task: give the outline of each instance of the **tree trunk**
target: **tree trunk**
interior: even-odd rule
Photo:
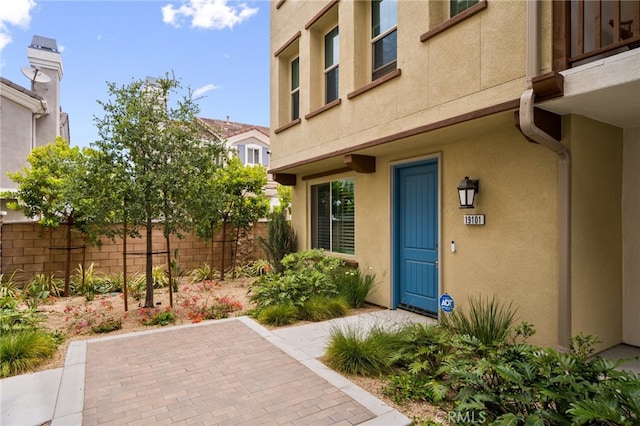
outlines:
[[[154,299],[153,276],[152,272],[153,268],[153,242],[152,237],[153,225],[151,215],[148,211],[147,213],[146,228],[146,287],[145,308],[154,308]]]

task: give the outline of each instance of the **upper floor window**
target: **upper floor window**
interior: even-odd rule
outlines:
[[[350,178],[311,186],[312,205],[311,210],[311,224],[312,228],[311,237],[312,248],[319,248],[333,252],[351,254],[355,254],[355,203],[354,192],[355,186],[354,179]]]
[[[472,6],[478,3],[478,0],[450,0],[450,16],[452,17],[462,12]]]
[[[339,66],[338,62],[339,58],[339,31],[337,26],[324,37],[325,57],[324,69],[325,81],[325,103],[329,103],[337,99],[338,99],[339,83]]]
[[[372,56],[372,80],[375,80],[388,73],[396,69],[397,59],[397,0],[373,0],[371,4]]]
[[[299,101],[300,103],[299,94],[300,90],[299,79],[299,58],[295,58],[291,63],[291,73],[290,71],[291,79],[291,121],[295,120],[299,118],[300,114]]]

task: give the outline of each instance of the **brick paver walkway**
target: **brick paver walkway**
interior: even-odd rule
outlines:
[[[191,327],[102,341],[89,341],[87,347],[83,425],[89,425],[245,425],[352,425],[364,422],[375,417],[372,413],[239,321],[227,321],[199,327]]]

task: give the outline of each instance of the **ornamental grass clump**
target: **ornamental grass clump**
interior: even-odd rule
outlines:
[[[263,324],[274,326],[282,326],[292,324],[298,320],[298,308],[290,302],[286,302],[269,306],[261,310],[258,316],[258,321]]]
[[[359,269],[355,268],[345,267],[337,270],[333,275],[333,279],[335,283],[338,293],[346,299],[351,307],[356,308],[362,308],[369,293],[374,289],[377,283],[375,274],[370,272],[364,273]]]
[[[403,342],[403,336],[397,331],[388,331],[379,326],[373,326],[368,332],[359,327],[348,326],[344,328],[335,327],[331,330],[329,342],[324,360],[329,367],[337,371],[352,375],[375,376],[390,372],[392,365],[392,356],[397,347]]]
[[[470,297],[468,300],[469,306],[467,311],[457,310],[441,316],[440,324],[446,330],[454,334],[468,335],[476,338],[482,342],[485,346],[492,346],[503,343],[510,335],[515,320],[515,316],[517,309],[512,307],[512,303],[505,307],[494,295],[491,299],[480,297]]]
[[[55,353],[57,345],[55,338],[49,333],[42,330],[34,329],[4,334],[0,339],[0,377],[7,377],[31,370],[49,358]]]
[[[344,316],[348,311],[350,306],[344,298],[340,297],[312,296],[299,308],[299,318],[303,320],[307,320],[316,322]]]

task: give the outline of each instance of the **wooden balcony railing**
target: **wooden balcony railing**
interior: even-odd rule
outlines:
[[[558,71],[618,53],[627,50],[640,47],[640,0],[569,0],[569,1],[553,1],[554,37],[554,69]]]

